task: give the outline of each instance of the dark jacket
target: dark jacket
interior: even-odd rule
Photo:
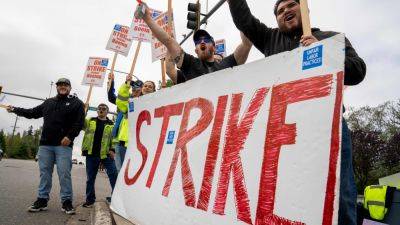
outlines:
[[[286,33],[281,32],[278,28],[269,28],[252,15],[248,6],[245,0],[230,0],[229,3],[230,11],[234,22],[237,28],[244,33],[247,38],[253,43],[255,47],[267,57],[279,53],[292,50],[300,46],[300,39],[302,35],[302,31],[300,29],[298,32]],[[364,79],[366,72],[366,66],[363,60],[358,55],[347,38],[345,40],[345,76],[344,85],[355,85],[359,83]],[[316,37],[319,40],[325,39],[333,36],[339,33],[328,31],[325,32],[313,27],[312,31],[312,35]]]
[[[46,100],[40,105],[30,109],[19,108],[15,107],[13,112],[19,116],[25,117],[29,119],[33,118],[37,119],[43,117],[44,122],[40,141],[40,145],[58,146],[61,145],[61,141],[64,137],[68,137],[71,141],[70,147],[72,147],[74,138],[78,136],[84,124],[85,117],[84,106],[83,102],[74,96],[71,95],[67,97],[63,97],[57,96]]]
[[[108,99],[110,103],[115,104],[116,104],[116,100],[117,96],[115,95],[114,80],[112,80],[111,83],[110,87],[107,94],[108,95]]]

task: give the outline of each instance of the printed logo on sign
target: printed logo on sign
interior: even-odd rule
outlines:
[[[317,67],[322,65],[323,45],[319,45],[321,46],[314,47],[303,52],[303,57],[302,70],[305,70]]]
[[[157,18],[161,13],[162,12],[154,11],[153,10],[152,17],[153,19]]]
[[[108,67],[108,59],[102,59],[101,64],[101,65],[106,67],[107,65]]]
[[[168,134],[167,140],[167,144],[172,144],[174,139],[175,131],[169,131]]]
[[[114,30],[119,31],[121,31],[122,26],[117,24],[114,26]]]

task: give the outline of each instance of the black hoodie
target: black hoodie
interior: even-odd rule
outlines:
[[[302,34],[301,30],[296,32],[288,33],[281,32],[278,28],[272,28],[268,27],[263,23],[252,15],[250,10],[245,0],[229,0],[229,5],[230,11],[234,22],[237,28],[244,33],[245,36],[253,43],[255,47],[267,57],[276,54],[286,51],[290,51],[300,46],[300,39]],[[366,72],[366,66],[363,60],[358,55],[347,38],[345,40],[345,74],[344,85],[356,85],[364,79]],[[314,27],[311,34],[319,40],[322,40],[338,34],[337,32],[327,31],[321,31]]]
[[[62,96],[58,95],[58,96],[45,100],[41,105],[30,109],[19,108],[15,107],[13,112],[19,116],[25,117],[29,119],[33,118],[37,119],[43,117],[44,121],[43,128],[40,141],[40,145],[58,146],[61,145],[61,141],[64,137],[68,137],[71,141],[70,147],[73,147],[73,141],[79,134],[84,124],[85,115],[83,102],[76,97],[71,95],[67,96]]]

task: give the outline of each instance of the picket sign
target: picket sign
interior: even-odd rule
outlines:
[[[131,36],[133,40],[145,42],[151,42],[152,36],[151,30],[150,29],[144,21],[143,19],[138,19],[134,17],[131,23],[130,32],[130,36]],[[153,9],[149,9],[153,20],[157,18],[162,12],[162,11],[157,10]]]
[[[215,50],[216,48],[215,54],[219,54],[223,56],[224,57],[226,57],[226,44],[225,39],[219,39],[221,40],[216,40],[215,43]]]
[[[171,36],[175,39],[175,32],[173,20],[173,15],[171,11],[171,18],[169,18],[168,13],[169,12],[165,12],[161,14],[160,15],[160,16],[155,19],[155,22],[161,27]],[[153,36],[151,41],[152,49],[151,48],[152,54],[152,62],[163,59],[166,57],[168,51],[165,45],[162,44],[158,39]],[[171,25],[169,25],[169,21],[171,21]]]
[[[106,72],[109,60],[106,58],[94,57],[90,57],[88,61],[82,82],[82,85],[86,86],[90,86],[88,94],[85,103],[85,111],[87,111],[87,108],[89,104],[93,87],[94,86],[98,87],[102,87],[104,82],[104,79]]]
[[[308,4],[307,0],[300,0],[300,6],[302,21],[303,35],[307,35],[308,36],[312,34],[311,32],[311,28],[309,15],[309,11]]]
[[[122,55],[127,56],[131,47],[132,43],[132,38],[130,35],[130,27],[117,24],[116,24],[113,29],[109,38],[106,48],[106,50],[110,50]]]
[[[135,111],[129,113],[129,143],[124,162],[120,171],[112,197],[111,211],[136,224],[145,225],[229,225],[255,224],[260,225],[337,225],[340,175],[342,100],[344,72],[344,35],[340,34],[307,47],[302,47],[243,65],[207,74],[178,85],[135,99]]]

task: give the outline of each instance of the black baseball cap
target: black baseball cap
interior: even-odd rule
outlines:
[[[62,83],[66,84],[70,86],[71,86],[71,83],[69,79],[65,78],[61,78],[57,80],[59,81],[56,82],[56,85],[58,85]]]
[[[206,31],[201,29],[200,29],[196,31],[195,32],[193,36],[193,40],[194,42],[198,41],[201,37],[206,37],[211,39],[214,44],[215,44],[213,37]]]
[[[130,84],[131,85],[133,89],[138,89],[142,88],[143,84],[144,83],[140,80],[136,80],[138,81],[131,81]]]

